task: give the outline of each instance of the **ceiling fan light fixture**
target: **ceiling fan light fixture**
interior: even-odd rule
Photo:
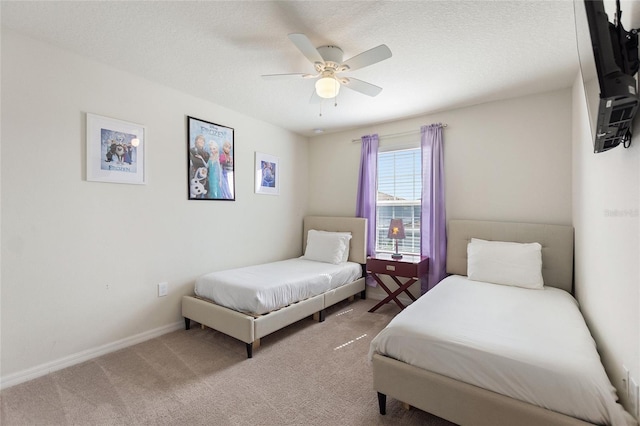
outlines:
[[[317,95],[323,98],[329,99],[334,98],[338,95],[340,88],[340,84],[335,78],[331,77],[323,77],[318,80],[315,84],[316,91]]]

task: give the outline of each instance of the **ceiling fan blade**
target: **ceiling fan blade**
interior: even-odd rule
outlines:
[[[278,74],[262,75],[262,78],[267,79],[286,79],[294,77],[297,78],[309,78],[306,76],[314,76],[304,73],[290,73],[286,74]]]
[[[301,52],[310,62],[315,64],[316,62],[325,63],[322,57],[316,48],[307,37],[306,35],[298,33],[288,34],[289,38]]]
[[[372,97],[377,96],[383,89],[380,87],[355,78],[350,77],[348,78],[340,79],[343,86],[361,93]]]
[[[389,48],[383,44],[359,54],[349,59],[342,64],[341,67],[349,67],[343,70],[353,70],[365,67],[390,58],[392,54]]]

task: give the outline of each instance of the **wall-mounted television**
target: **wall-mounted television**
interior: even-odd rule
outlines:
[[[633,120],[637,112],[640,101],[635,76],[640,64],[638,57],[638,37],[637,30],[626,31],[620,21],[621,14],[619,0],[616,0],[616,9],[613,22],[610,22],[602,0],[574,0],[576,32],[581,71],[588,107],[591,130],[595,153],[603,152],[622,144],[626,147],[630,146],[633,128]]]

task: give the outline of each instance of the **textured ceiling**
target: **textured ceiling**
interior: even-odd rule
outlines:
[[[274,1],[192,2],[155,1],[29,2],[3,0],[1,14],[3,26],[85,56],[303,135],[312,136],[315,127],[331,132],[505,98],[570,87],[578,71],[572,1],[385,1],[381,2],[337,1],[278,2]],[[336,45],[343,49],[345,59],[381,44],[386,44],[394,54],[390,59],[346,74],[384,88],[381,94],[372,98],[347,89],[341,90],[335,107],[331,99],[319,105],[309,103],[315,80],[263,80],[261,74],[294,73],[313,73],[313,66],[287,38],[288,33],[305,33],[315,46]]]

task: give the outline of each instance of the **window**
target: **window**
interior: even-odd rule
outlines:
[[[420,254],[420,224],[422,183],[421,172],[421,149],[414,149],[378,152],[378,185],[376,209],[376,252],[395,252],[395,241],[387,237],[389,223],[392,218],[402,218],[404,226],[406,238],[398,241],[399,252],[409,254]]]

